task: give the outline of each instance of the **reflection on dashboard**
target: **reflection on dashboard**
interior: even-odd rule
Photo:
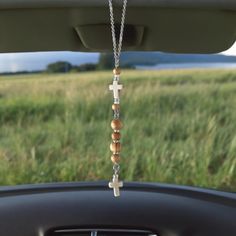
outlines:
[[[52,230],[46,235],[49,236],[94,236],[156,236],[158,235],[148,230],[144,230],[126,229],[54,229],[56,230]]]

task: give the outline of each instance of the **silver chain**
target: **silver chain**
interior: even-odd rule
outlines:
[[[121,20],[120,31],[119,40],[117,43],[115,29],[114,17],[112,0],[109,0],[110,16],[111,27],[112,37],[113,49],[115,64],[115,68],[118,68],[120,63],[120,57],[122,46],[123,37],[124,27],[125,18],[126,12],[127,0],[123,0],[123,6]]]

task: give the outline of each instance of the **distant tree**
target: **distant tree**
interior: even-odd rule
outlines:
[[[98,65],[98,69],[102,70],[111,69],[114,67],[114,58],[112,53],[101,53],[99,57]]]
[[[96,64],[90,63],[84,63],[86,64],[81,64],[79,67],[81,72],[82,71],[92,71],[96,70],[97,66]]]
[[[69,62],[63,61],[57,61],[59,62],[52,63],[47,65],[47,67],[46,71],[50,73],[64,73],[69,72],[72,68],[73,67]]]
[[[99,57],[97,68],[101,70],[106,70],[115,68],[114,67],[114,58],[113,53],[101,53]],[[135,67],[132,63],[132,61],[130,61],[123,63],[121,59],[120,63],[121,61],[121,66],[122,68],[131,69],[135,69]]]
[[[82,64],[78,66],[73,66],[72,70],[70,71],[77,72],[82,72],[89,71],[93,71],[97,69],[97,64],[89,63],[84,63],[86,64]]]

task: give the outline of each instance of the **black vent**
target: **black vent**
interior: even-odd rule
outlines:
[[[150,231],[145,230],[117,229],[55,229],[57,230],[52,230],[54,231],[48,234],[46,235],[48,236],[158,236],[158,235]]]

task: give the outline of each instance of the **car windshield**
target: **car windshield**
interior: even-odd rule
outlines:
[[[146,181],[206,187],[231,191],[236,191],[236,123],[236,56],[236,51],[235,47],[223,54],[203,55],[190,55],[153,52],[132,52],[123,53],[121,59],[123,70],[121,79],[123,84],[121,116],[124,124],[122,132],[122,178],[126,181]],[[34,183],[79,181],[102,180],[109,180],[112,172],[109,146],[110,140],[112,112],[110,108],[112,101],[108,86],[112,79],[112,54],[59,52],[44,52],[40,53],[18,53],[0,54],[0,120],[1,124],[0,141],[0,185],[14,185]]]

